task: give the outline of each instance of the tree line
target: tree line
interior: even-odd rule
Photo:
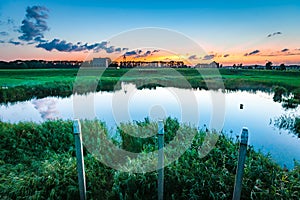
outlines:
[[[80,61],[54,61],[34,60],[28,60],[24,61],[20,60],[15,60],[17,61],[4,62],[6,61],[0,61],[0,69],[36,69],[55,68],[78,68],[81,66],[82,62]]]

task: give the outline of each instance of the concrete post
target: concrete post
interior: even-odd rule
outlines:
[[[79,184],[80,198],[81,200],[85,200],[86,198],[86,186],[85,175],[84,162],[83,151],[82,140],[81,127],[79,119],[75,119],[73,123],[73,131],[75,139],[75,143],[76,153],[77,162],[78,180]]]
[[[242,187],[242,182],[244,170],[244,166],[246,157],[248,140],[248,128],[243,127],[245,128],[242,129],[241,138],[239,153],[238,163],[236,175],[234,188],[233,199],[234,200],[240,200]]]
[[[164,154],[163,150],[164,144],[164,124],[162,120],[158,121],[158,200],[163,200],[164,186]]]

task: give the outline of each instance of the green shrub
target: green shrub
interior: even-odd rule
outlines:
[[[294,98],[300,101],[300,88],[296,89],[291,92],[294,94]]]
[[[300,118],[292,115],[288,116],[289,115],[283,115],[275,119],[274,124],[274,125],[280,129],[283,129],[288,130],[298,136],[299,139],[300,137]]]
[[[287,95],[288,92],[287,89],[281,86],[275,86],[273,89],[274,93],[273,100],[276,102],[280,102],[282,101],[282,97],[286,95]]]
[[[52,152],[61,153],[67,152],[69,150],[73,149],[73,144],[72,125],[71,121],[65,121],[59,120],[57,121],[47,121],[41,124],[37,124],[32,122],[21,122],[17,124],[12,124],[8,123],[0,122],[0,131],[1,129],[0,140],[1,140],[0,145],[1,153],[0,160],[2,160],[6,163],[16,164],[17,163],[29,163],[33,160],[46,156]]]
[[[72,133],[72,121],[49,121],[39,124],[29,122],[14,124],[0,122],[0,199],[78,199],[79,197],[76,163],[74,152],[74,141]],[[199,147],[206,144],[204,139],[210,132],[199,131],[191,127],[179,124],[177,120],[169,118],[165,122],[166,145],[174,140],[182,141],[182,145],[175,149],[165,149],[165,153],[171,155],[182,148],[187,148],[180,158],[164,168],[165,174],[165,182],[164,195],[166,199],[231,199],[233,190],[239,147],[237,143],[221,134],[214,148],[206,156],[201,159],[199,153]],[[137,173],[126,173],[109,168],[96,159],[90,152],[85,151],[85,168],[87,184],[87,199],[157,199],[157,172]],[[270,157],[254,151],[253,147],[248,147],[243,184],[242,199],[297,199],[300,195],[300,165],[295,162],[295,168],[289,171],[283,169],[272,161]],[[133,151],[146,153],[157,148],[155,136],[147,141],[132,141],[139,145],[133,146],[124,134],[123,139],[128,140],[126,144],[121,141],[113,141],[114,145],[121,147],[129,145]],[[100,140],[108,137],[105,125],[97,121],[86,121],[81,129],[99,132]],[[156,124],[146,121],[129,125],[125,124],[119,127],[118,132],[130,130],[137,133],[141,131],[140,127],[148,126],[155,129]],[[143,159],[128,160],[127,167],[133,169],[137,164],[142,166],[144,160]],[[191,144],[185,143],[189,132],[196,133]],[[86,143],[95,136],[88,135]],[[99,140],[89,142],[98,144]]]

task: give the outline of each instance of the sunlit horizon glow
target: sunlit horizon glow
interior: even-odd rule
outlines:
[[[207,61],[203,61],[199,59],[193,62],[200,63],[204,63],[211,62],[215,61],[221,64],[226,65],[240,64],[247,65],[263,65],[270,60],[273,63],[278,65],[282,63],[289,65],[300,64],[300,50],[299,53],[291,54],[287,54],[275,53],[267,55],[260,55],[244,56],[244,54],[231,54],[230,56],[226,57],[222,54],[215,53],[215,57],[212,59]],[[27,60],[35,60],[58,61],[63,61],[61,60],[70,61],[88,61],[92,59],[89,57],[89,53],[85,52],[56,52],[47,52],[40,54],[35,54],[29,55],[25,54],[21,54],[17,57],[13,56],[8,56],[0,60],[4,61]],[[188,60],[188,56],[184,55],[166,55],[152,55],[141,58],[137,58],[133,56],[127,56],[126,59],[128,61],[143,61],[147,62],[156,61],[183,61],[186,65],[191,65],[192,62]],[[122,62],[124,59],[122,55],[116,59],[111,60],[117,62]],[[96,57],[110,58],[106,53],[102,56],[98,56]]]
[[[230,0],[225,2],[217,0],[213,3],[209,2],[195,1],[186,2],[154,1],[146,5],[134,0],[130,2],[116,1],[103,1],[87,0],[83,2],[75,0],[66,0],[63,5],[57,0],[46,2],[35,0],[13,1],[8,0],[0,2],[0,60],[4,61],[23,60],[54,60],[85,61],[93,55],[92,45],[107,41],[112,37],[126,31],[138,28],[149,27],[165,28],[180,32],[195,41],[204,51],[206,55],[201,52],[196,53],[189,49],[181,49],[181,55],[173,55],[163,52],[139,57],[131,56],[126,57],[135,61],[165,61],[169,60],[182,61],[186,64],[207,63],[215,61],[224,65],[242,64],[247,65],[263,65],[269,61],[278,65],[282,63],[289,65],[300,64],[300,27],[296,25],[300,22],[300,15],[297,14],[300,9],[300,2],[295,0],[285,1],[276,0],[256,1],[237,1]],[[26,28],[21,30],[23,20],[34,22],[41,19],[45,27],[41,27],[25,34]],[[111,52],[107,43],[96,57],[109,57],[116,61],[122,61],[122,56],[115,59],[117,53]],[[26,15],[28,8],[32,9],[37,6],[35,11],[47,14],[36,17]],[[167,49],[171,52],[177,52],[180,45],[171,49]],[[122,55],[132,49],[117,52]],[[124,46],[119,48],[128,48]]]
[[[198,63],[211,62],[215,61],[221,64],[226,65],[240,64],[247,65],[263,65],[270,60],[273,63],[278,65],[282,63],[289,65],[300,64],[300,49],[294,49],[287,52],[275,51],[268,50],[266,51],[262,51],[256,55],[245,56],[245,53],[223,54],[212,52],[206,53],[209,55],[214,55],[213,59],[206,61],[201,60],[200,54],[197,59],[192,62]],[[50,52],[44,50],[40,51],[35,48],[32,52],[24,51],[24,46],[20,46],[12,47],[10,46],[6,49],[14,49],[14,51],[18,53],[18,57],[15,57],[15,55],[9,55],[5,58],[0,59],[4,61],[25,60],[36,60],[57,61],[61,60],[74,61],[86,61],[91,59],[92,52],[60,52],[55,50]],[[172,55],[170,52],[162,51],[154,55],[144,56],[145,57],[126,56],[126,61],[144,61],[148,62],[155,61],[184,61],[184,63],[188,65],[192,65],[188,59],[191,55],[187,53],[186,55]],[[120,56],[116,59],[114,59],[111,61],[120,62],[124,60],[123,56]],[[110,57],[108,53],[99,54],[95,57]]]

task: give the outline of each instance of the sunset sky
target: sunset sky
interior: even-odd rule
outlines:
[[[181,49],[181,58],[198,63],[206,61],[216,61],[226,65],[231,65],[235,63],[252,64],[265,64],[267,60],[277,64],[283,63],[290,64],[300,64],[300,0],[285,0],[235,1],[231,0],[197,1],[145,1],[87,0],[83,1],[73,0],[32,1],[28,0],[18,1],[6,0],[0,2],[0,60],[34,59],[53,60],[85,60],[92,51],[100,52],[100,56],[111,57],[116,54],[121,55],[125,54],[130,58],[137,60],[171,60],[176,56],[165,53],[159,49],[131,49],[127,46],[113,46],[107,41],[119,34],[129,30],[146,27],[154,27],[173,30],[190,38],[198,44],[205,52],[193,52],[188,49]],[[172,53],[175,49],[166,49]]]

